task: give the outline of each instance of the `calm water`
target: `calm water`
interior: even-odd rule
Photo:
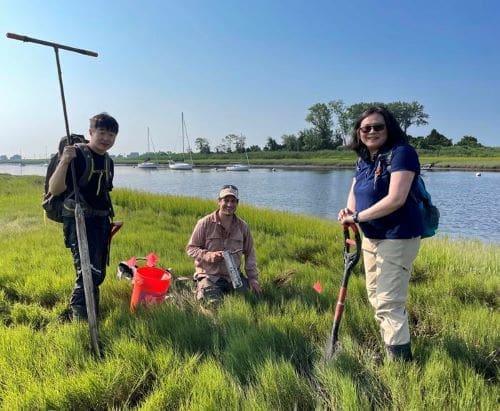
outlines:
[[[297,213],[303,213],[335,220],[339,209],[344,206],[354,171],[346,170],[313,171],[278,169],[274,172],[268,169],[252,169],[248,172],[233,172],[210,170],[176,171],[167,169],[149,170],[123,166],[117,166],[115,170],[115,187],[127,188],[159,193],[215,199],[219,188],[225,184],[233,184],[239,187],[241,202],[252,205]],[[479,178],[472,172],[450,171],[434,171],[423,174],[426,185],[441,212],[440,235],[448,235],[454,238],[464,238],[477,239],[487,242],[500,243],[500,173],[484,172]],[[45,175],[46,168],[38,165],[24,166],[0,164],[0,173],[32,175]]]

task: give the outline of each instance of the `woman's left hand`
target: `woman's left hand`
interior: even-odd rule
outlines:
[[[340,223],[341,224],[352,223],[354,222],[352,218],[353,211],[348,208],[344,208],[340,210],[338,214],[338,220]]]
[[[340,224],[353,224],[355,223],[352,214],[348,215],[347,215],[339,220],[340,222]]]

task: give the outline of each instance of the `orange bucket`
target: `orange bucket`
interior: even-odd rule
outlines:
[[[144,266],[137,268],[134,278],[134,285],[130,305],[130,309],[133,313],[136,306],[141,303],[151,304],[163,302],[169,288],[172,276],[170,272],[161,268]]]

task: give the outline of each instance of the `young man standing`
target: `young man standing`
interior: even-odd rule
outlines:
[[[261,289],[258,279],[258,273],[253,240],[248,224],[235,215],[239,200],[237,187],[230,185],[226,185],[221,188],[218,197],[218,209],[198,221],[186,248],[187,254],[194,258],[197,283],[197,300],[204,300],[209,304],[219,302],[224,294],[234,290],[224,259],[224,251],[230,251],[238,271],[241,264],[241,256],[244,256],[246,278],[242,276],[243,288],[251,290],[259,294]]]
[[[112,188],[112,182],[114,170],[113,163],[107,152],[114,144],[119,130],[119,126],[116,120],[106,113],[101,113],[91,117],[89,130],[90,140],[85,147],[74,145],[65,147],[58,165],[49,181],[49,192],[54,195],[67,193],[63,215],[63,223],[64,239],[66,247],[71,249],[76,273],[76,281],[70,299],[70,305],[74,319],[87,320],[87,312],[74,212],[74,192],[71,168],[70,164],[73,160],[79,193],[79,199],[84,211],[89,253],[97,314],[99,305],[99,287],[105,277],[109,251],[109,242],[111,226],[111,220],[113,216],[112,205],[109,193]],[[82,177],[85,173],[85,181],[82,183]],[[89,160],[91,164],[90,171],[88,165]]]

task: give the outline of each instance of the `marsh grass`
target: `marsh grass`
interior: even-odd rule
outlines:
[[[239,213],[252,226],[264,291],[260,298],[246,294],[229,295],[217,311],[207,311],[194,302],[191,281],[174,283],[165,304],[138,308],[133,315],[129,310],[131,285],[115,277],[117,262],[154,252],[160,257],[160,266],[172,268],[176,276],[191,277],[194,266],[183,250],[196,220],[214,209],[214,202],[191,198],[164,196],[120,190],[113,193],[117,217],[126,223],[113,242],[108,277],[102,287],[100,333],[103,356],[97,359],[91,354],[87,324],[64,321],[74,277],[70,255],[63,245],[60,225],[43,220],[40,204],[42,178],[0,176],[0,261],[0,409],[31,409],[250,410],[370,409],[497,409],[500,332],[499,310],[499,246],[440,238],[425,240],[415,264],[408,305],[416,359],[411,365],[377,362],[383,349],[365,291],[361,265],[357,266],[350,280],[346,307],[340,330],[340,348],[332,360],[325,361],[322,352],[332,324],[333,311],[343,271],[341,228],[334,222],[240,205]],[[311,288],[317,279],[324,286],[320,295]]]

